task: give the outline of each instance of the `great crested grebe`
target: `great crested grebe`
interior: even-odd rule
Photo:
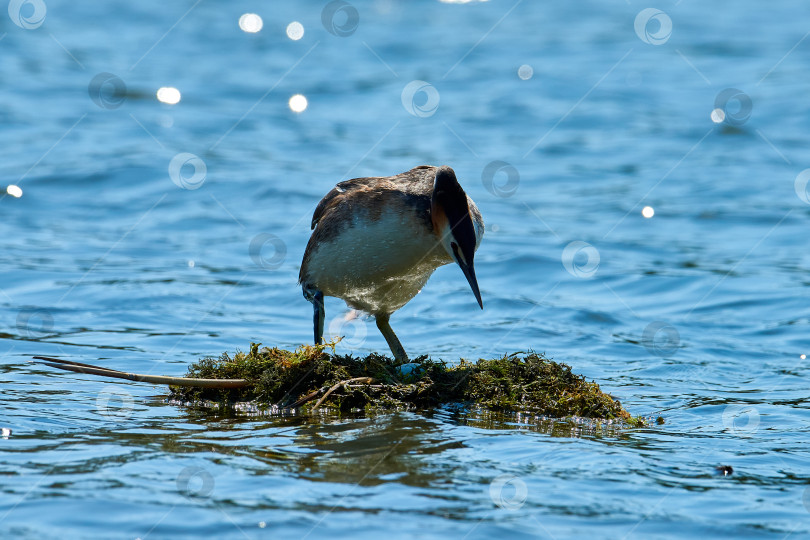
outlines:
[[[484,234],[484,223],[477,206],[461,187],[452,168],[423,165],[393,176],[360,178],[340,182],[319,203],[314,212],[311,224],[313,231],[305,251],[299,276],[305,298],[314,304],[314,337],[316,345],[322,342],[325,316],[324,295],[342,298],[350,307],[373,315],[396,360],[407,360],[407,355],[389,323],[391,314],[403,306],[420,291],[437,267],[455,262],[459,265],[471,287],[479,306],[483,306],[474,268],[474,255]]]

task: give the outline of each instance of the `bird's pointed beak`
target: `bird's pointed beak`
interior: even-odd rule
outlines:
[[[463,272],[481,309],[483,309],[483,305],[481,296],[475,273],[474,267],[473,263],[468,265],[459,260],[457,263],[459,265]]]

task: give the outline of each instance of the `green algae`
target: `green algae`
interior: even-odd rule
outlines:
[[[535,352],[515,353],[494,359],[462,360],[457,364],[449,364],[422,356],[404,365],[388,357],[374,353],[362,358],[335,354],[334,344],[301,347],[293,351],[265,347],[253,342],[248,352],[224,353],[218,358],[205,358],[189,367],[188,378],[245,379],[251,384],[241,388],[199,388],[171,386],[172,399],[188,402],[216,402],[224,404],[247,401],[284,408],[311,409],[316,406],[341,411],[374,411],[429,408],[449,404],[475,405],[492,411],[523,412],[560,418],[577,417],[623,421],[632,426],[644,425],[644,421],[633,417],[613,398],[600,390],[599,385],[571,372],[570,366],[550,360]]]

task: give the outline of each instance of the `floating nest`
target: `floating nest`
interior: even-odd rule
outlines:
[[[492,411],[523,412],[560,418],[573,417],[622,421],[632,426],[644,425],[644,420],[632,417],[615,399],[600,390],[599,385],[571,372],[570,367],[533,352],[509,354],[499,358],[472,362],[464,360],[452,365],[423,356],[405,364],[375,353],[362,358],[335,354],[334,345],[303,346],[294,351],[265,347],[253,342],[248,352],[224,353],[218,358],[204,358],[189,367],[188,378],[242,380],[244,384],[232,388],[180,386],[170,385],[171,399],[186,402],[215,402],[225,404],[248,401],[281,409],[311,410],[330,409],[343,412],[421,409],[450,404],[475,405]]]

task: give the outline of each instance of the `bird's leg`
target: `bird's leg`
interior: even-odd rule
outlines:
[[[325,315],[324,298],[323,292],[305,285],[303,291],[304,297],[313,304],[313,312],[314,340],[315,345],[321,344],[323,340],[323,336]]]
[[[380,314],[375,316],[377,326],[386,340],[396,360],[405,362],[409,361],[407,355],[402,345],[389,324],[390,314]]]
[[[314,342],[316,345],[321,344],[323,340],[324,324],[325,317],[324,296],[321,291],[316,291],[313,297],[313,310]]]

